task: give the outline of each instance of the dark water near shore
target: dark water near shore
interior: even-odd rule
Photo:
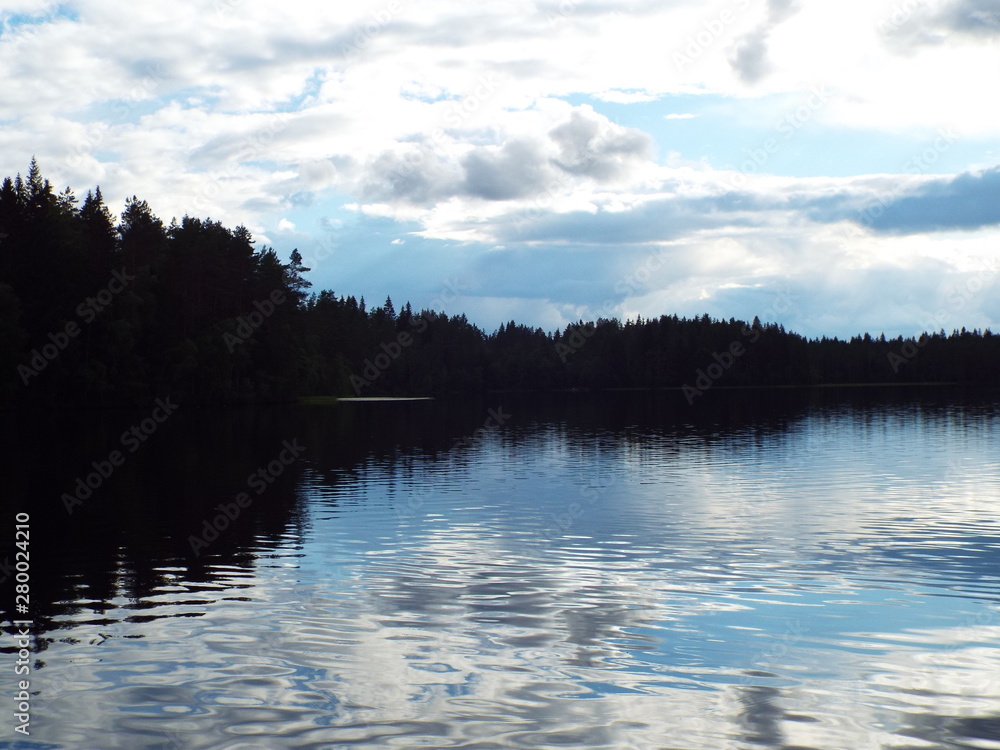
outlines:
[[[181,408],[161,423],[145,422],[153,411],[0,416],[3,557],[14,561],[14,513],[31,514],[31,736],[27,748],[634,748],[1000,748],[1000,410],[993,395],[940,389],[710,392],[691,408],[680,394],[566,394],[542,398],[496,396],[482,401],[374,402],[236,409]],[[15,646],[10,624],[14,593],[10,576],[0,588],[5,632],[0,659],[0,743],[26,739],[13,732]],[[117,449],[124,460],[68,513],[63,499]],[[121,439],[136,424],[144,440]]]

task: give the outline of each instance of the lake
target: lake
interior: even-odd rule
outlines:
[[[13,580],[4,582],[3,740],[38,748],[462,748],[467,749],[1000,748],[1000,411],[995,393],[934,389],[711,391],[690,407],[679,393],[591,393],[221,409],[191,407],[46,415],[0,415],[0,442],[9,467],[2,477],[5,556],[13,560],[15,511],[29,511],[31,531],[31,737],[14,734]]]

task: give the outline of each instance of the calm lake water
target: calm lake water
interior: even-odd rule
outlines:
[[[3,476],[3,555],[13,560],[14,511],[31,512],[32,612],[31,737],[13,733],[12,580],[3,584],[2,739],[35,748],[533,748],[682,749],[709,748],[1000,748],[1000,413],[995,394],[881,390],[708,393],[692,407],[678,394],[568,394],[549,397],[230,409],[181,408],[146,435],[141,424],[154,410],[51,416],[0,415],[0,445],[10,464]],[[69,515],[60,497],[116,449],[125,460]],[[135,424],[144,438],[132,451],[121,435]]]

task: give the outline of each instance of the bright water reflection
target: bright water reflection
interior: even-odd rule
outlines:
[[[660,419],[656,410],[628,425],[514,403],[504,428],[447,434],[441,448],[354,435],[359,455],[344,463],[326,429],[345,415],[329,408],[297,411],[292,429],[303,431],[308,457],[288,484],[283,531],[248,517],[247,536],[232,548],[211,549],[196,561],[180,544],[140,571],[125,541],[108,573],[118,580],[100,595],[85,574],[61,568],[65,595],[54,607],[42,636],[33,739],[73,748],[659,748],[1000,748],[1000,532],[997,521],[1000,481],[997,410],[988,404],[901,402],[859,406],[848,401],[795,407],[776,425],[764,417],[694,424]],[[440,404],[408,413],[429,424]],[[482,424],[483,406],[474,405],[470,419]],[[359,411],[361,424],[385,417]]]

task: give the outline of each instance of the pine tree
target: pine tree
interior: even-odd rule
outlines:
[[[126,203],[118,229],[122,244],[122,249],[126,266],[131,270],[137,270],[143,266],[151,266],[156,263],[164,247],[167,235],[163,222],[155,215],[147,202],[133,195]]]
[[[306,290],[312,286],[311,282],[304,278],[303,274],[309,272],[311,269],[302,265],[302,257],[297,248],[292,251],[290,258],[290,262],[286,268],[286,273],[287,285],[290,295],[293,299],[295,306],[297,306],[304,300],[307,295]]]
[[[63,192],[59,193],[56,199],[56,204],[61,211],[67,214],[72,215],[76,213],[76,205],[78,201],[70,186],[68,185]]]
[[[99,185],[94,192],[88,191],[78,215],[84,226],[89,248],[89,253],[95,266],[100,269],[99,274],[106,274],[109,268],[114,267],[118,248],[117,244],[118,236],[113,215],[103,202],[103,198]]]
[[[40,168],[35,157],[32,157],[29,167],[27,182],[25,186],[27,194],[27,203],[32,212],[38,215],[43,214],[48,209],[56,205],[56,199],[49,181],[42,178]]]
[[[27,206],[28,202],[28,192],[20,173],[17,173],[15,177],[13,185],[14,187],[14,192],[18,202],[22,206]]]

